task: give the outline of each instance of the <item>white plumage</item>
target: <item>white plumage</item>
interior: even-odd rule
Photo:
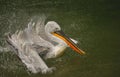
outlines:
[[[7,41],[10,47],[13,49],[14,53],[16,53],[23,63],[25,64],[29,71],[33,72],[31,73],[36,73],[40,72],[42,73],[53,72],[54,69],[55,71],[55,67],[53,67],[49,68],[43,60],[42,58],[46,59],[50,58],[54,58],[58,56],[63,53],[63,52],[66,48],[66,47],[70,46],[64,41],[66,40],[61,40],[63,39],[57,37],[52,34],[53,33],[61,30],[60,26],[54,21],[49,21],[45,26],[45,18],[43,15],[43,17],[36,19],[31,20],[29,24],[28,23],[28,27],[23,30],[20,31],[16,31],[14,34],[10,35],[10,33],[7,37]],[[77,43],[77,41],[73,39],[69,38],[70,39],[74,42],[71,43]]]

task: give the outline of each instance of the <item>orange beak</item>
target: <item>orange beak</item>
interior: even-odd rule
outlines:
[[[82,55],[86,53],[82,50],[80,49],[79,49],[77,45],[66,35],[65,35],[63,31],[56,31],[58,32],[53,32],[52,34],[57,37],[61,39],[67,43],[73,50]]]

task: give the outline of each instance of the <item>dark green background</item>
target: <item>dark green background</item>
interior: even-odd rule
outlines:
[[[87,54],[83,56],[80,55],[74,52],[69,48],[66,50],[64,55],[56,59],[52,59],[47,61],[48,66],[56,66],[57,70],[52,74],[43,75],[39,74],[31,74],[27,72],[25,67],[14,54],[10,52],[6,53],[0,53],[0,77],[120,77],[120,1],[118,0],[0,0],[0,45],[5,46],[4,33],[9,32],[14,32],[19,29],[19,30],[25,28],[32,17],[37,16],[41,16],[39,15],[44,14],[48,17],[47,21],[52,20],[58,22],[67,35],[79,41],[79,47],[84,50]]]

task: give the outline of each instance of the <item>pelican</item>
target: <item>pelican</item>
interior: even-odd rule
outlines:
[[[38,19],[37,18],[37,22],[31,21],[30,22],[28,25],[28,27],[23,30],[17,31],[13,34],[11,34],[7,35],[7,39],[6,40],[8,44],[14,52],[21,60],[26,66],[30,72],[35,73],[42,72],[40,73],[45,74],[49,72],[52,72],[57,68],[53,67],[48,67],[44,60],[51,58],[55,58],[61,55],[68,46],[78,53],[82,55],[86,53],[77,47],[79,46],[76,45],[77,41],[69,37],[64,33],[59,25],[54,21],[48,21],[46,25],[45,24],[45,19],[46,18],[42,17]]]

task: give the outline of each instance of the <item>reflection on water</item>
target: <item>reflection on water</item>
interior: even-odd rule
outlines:
[[[73,0],[63,1],[65,0],[59,1],[61,0],[49,1],[50,0],[44,1],[40,1],[36,0],[32,1],[27,1],[27,0],[23,2],[21,1],[5,2],[3,1],[0,8],[1,9],[0,14],[0,45],[5,46],[4,35],[7,32],[14,32],[18,29],[22,29],[25,28],[31,17],[35,16],[39,16],[44,13],[49,18],[46,20],[53,20],[59,23],[63,29],[69,36],[74,38],[79,41],[79,46],[86,51],[87,54],[84,56],[79,56],[81,55],[75,53],[70,49],[68,48],[63,56],[56,59],[51,59],[47,61],[49,67],[50,66],[56,66],[57,70],[52,74],[43,75],[39,74],[34,75],[26,71],[27,70],[23,64],[19,60],[16,55],[15,56],[12,52],[4,53],[0,53],[0,76],[2,77],[6,77],[10,76],[15,77],[49,77],[67,77],[65,76],[74,77],[105,77],[114,77],[112,76],[117,77],[119,74],[120,65],[119,67],[120,61],[119,63],[120,57],[119,59],[120,50],[119,45],[120,47],[120,39],[119,32],[120,32],[119,28],[120,11],[116,8],[119,8],[118,2],[106,1],[108,0],[89,1],[76,0],[76,2]]]

